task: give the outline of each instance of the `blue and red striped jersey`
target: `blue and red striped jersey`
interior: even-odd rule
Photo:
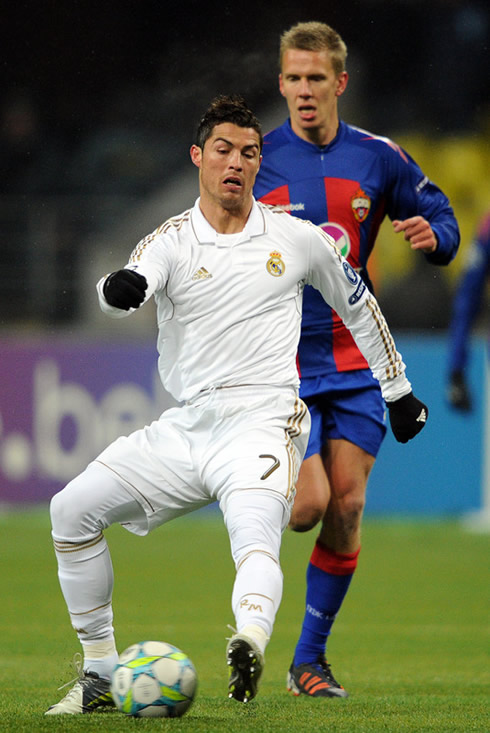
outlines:
[[[459,244],[459,228],[447,197],[422,171],[409,154],[391,140],[341,122],[336,137],[323,148],[297,137],[288,120],[265,136],[262,164],[257,177],[254,192],[255,197],[263,202],[280,206],[295,216],[312,221],[331,235],[346,258],[361,275],[372,290],[367,268],[368,259],[384,216],[402,220],[419,214],[429,221],[438,239],[438,247],[435,253],[426,255],[427,260],[435,264],[448,264],[455,255]],[[334,311],[327,306],[318,292],[307,285],[304,294],[302,332],[299,347],[299,367],[301,376],[315,376],[367,368],[367,364],[350,334]]]

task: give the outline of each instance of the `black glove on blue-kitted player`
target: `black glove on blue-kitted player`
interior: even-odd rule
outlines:
[[[450,375],[446,391],[447,399],[451,406],[461,411],[468,412],[472,410],[472,403],[471,396],[464,374],[462,370],[453,370]]]
[[[422,430],[426,423],[428,416],[428,407],[410,392],[410,393],[395,401],[391,402],[386,402],[389,412],[390,423],[394,436],[398,442],[405,443],[409,441]]]

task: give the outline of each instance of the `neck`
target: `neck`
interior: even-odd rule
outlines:
[[[200,203],[200,209],[206,219],[216,232],[223,234],[232,234],[241,232],[244,229],[250,214],[252,206],[252,199],[249,201],[247,206],[232,208],[225,208],[220,204],[214,204],[201,196]]]
[[[297,127],[292,122],[292,128],[296,135],[306,141],[318,146],[327,146],[336,137],[339,125],[339,120],[336,114],[333,119],[318,127],[307,128]]]

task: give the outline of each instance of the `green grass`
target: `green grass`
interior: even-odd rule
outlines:
[[[115,526],[107,532],[116,574],[114,601],[118,648],[122,649],[135,641],[154,638],[174,643],[190,655],[199,673],[199,691],[195,702],[183,719],[135,720],[114,712],[72,717],[44,718],[44,710],[62,695],[56,688],[72,678],[71,658],[79,648],[59,590],[47,514],[45,509],[0,515],[0,570],[2,581],[0,624],[0,730],[11,732],[133,731],[162,730],[235,733],[399,731],[490,731],[488,704],[490,691],[488,621],[490,605],[488,568],[490,535],[465,533],[456,522],[366,521],[358,571],[329,643],[329,658],[338,677],[351,694],[347,700],[294,698],[285,691],[285,679],[303,614],[305,568],[315,534],[284,534],[282,561],[285,578],[284,596],[267,654],[267,662],[258,698],[246,706],[226,699],[227,673],[224,657],[228,623],[233,624],[230,602],[233,574],[227,535],[219,518],[200,515],[176,521],[140,539]]]

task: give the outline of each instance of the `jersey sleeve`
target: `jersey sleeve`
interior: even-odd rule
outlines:
[[[377,301],[369,291],[365,283],[343,256],[334,244],[332,239],[320,229],[310,224],[310,259],[308,265],[308,283],[320,291],[324,299],[338,314],[351,333],[359,349],[365,358],[374,376],[379,382],[383,396],[386,401],[395,401],[411,391],[411,386],[405,374],[405,365],[399,352]]]
[[[425,254],[426,259],[436,265],[447,265],[456,255],[460,241],[459,227],[448,198],[437,185],[428,178],[410,155],[396,144],[392,144],[385,149],[386,164],[388,173],[387,189],[388,193],[387,210],[390,219],[404,219],[419,215],[425,218],[430,224],[436,236],[438,244],[436,252]]]
[[[158,228],[139,242],[132,252],[127,263],[124,267],[144,276],[148,284],[143,303],[138,307],[141,308],[152,296],[156,290],[164,288],[169,276],[172,265],[174,250],[173,244],[170,237],[162,235]],[[111,306],[106,300],[103,293],[103,286],[110,273],[99,279],[96,287],[100,306],[102,311],[113,318],[123,318],[133,313],[136,309],[132,308],[127,311]]]

